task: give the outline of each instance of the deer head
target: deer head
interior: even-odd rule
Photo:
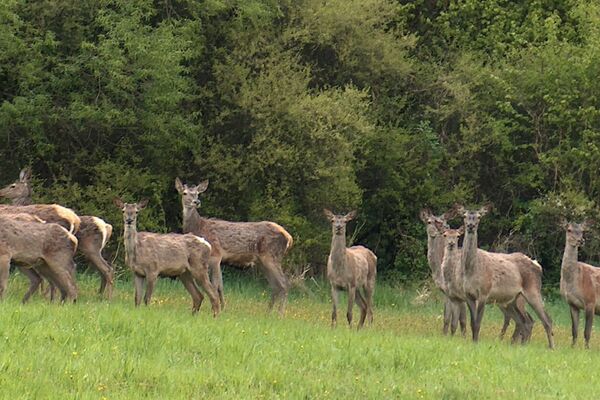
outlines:
[[[594,223],[590,220],[586,219],[581,224],[570,222],[572,223],[567,222],[564,218],[561,221],[561,225],[566,231],[566,240],[568,245],[574,247],[578,247],[582,246],[585,242],[584,233],[591,228],[590,227]]]
[[[429,237],[433,238],[437,237],[444,232],[445,229],[449,228],[447,221],[455,217],[456,215],[456,211],[454,208],[443,214],[439,216],[433,215],[430,209],[426,208],[420,211],[420,218],[426,225],[427,233]]]
[[[453,250],[457,248],[458,246],[458,241],[460,237],[464,232],[464,225],[457,229],[454,229],[448,228],[444,231],[443,235],[445,240],[446,246],[449,250]]]
[[[31,168],[28,167],[21,170],[18,180],[0,190],[0,197],[4,197],[11,200],[18,199],[26,199],[31,197],[31,190],[29,181],[31,176]]]
[[[345,236],[345,232],[346,224],[351,220],[355,218],[357,214],[356,209],[344,215],[337,215],[325,208],[323,211],[326,217],[332,224],[332,230],[334,235],[341,235]]]
[[[175,183],[175,187],[178,192],[182,197],[182,203],[185,208],[196,208],[200,206],[200,201],[197,196],[205,191],[206,191],[209,183],[209,181],[205,180],[201,182],[197,185],[191,185],[183,184],[179,178],[176,178]]]
[[[479,223],[482,217],[486,215],[492,209],[492,205],[489,203],[477,210],[468,210],[460,205],[456,206],[456,209],[459,214],[462,214],[464,221],[464,225],[468,233],[473,233],[477,231]]]
[[[137,215],[142,209],[146,207],[149,201],[148,199],[144,199],[137,203],[124,203],[121,198],[115,198],[113,201],[115,205],[122,210],[123,214],[123,218],[125,225],[136,226],[137,220]]]

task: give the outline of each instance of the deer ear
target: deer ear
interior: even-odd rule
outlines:
[[[184,186],[181,181],[178,177],[176,177],[175,182],[175,187],[179,194],[182,194],[184,190]]]
[[[32,172],[30,167],[26,167],[20,171],[19,178],[20,182],[26,183],[30,178]]]
[[[444,233],[446,228],[446,226],[444,222],[439,220],[436,218],[434,218],[434,225],[436,228],[440,233]]]
[[[582,225],[584,230],[587,230],[593,226],[595,222],[593,219],[586,218],[583,222]]]
[[[560,217],[559,222],[559,226],[560,226],[564,229],[566,229],[568,227],[569,223],[565,217]]]
[[[149,201],[149,199],[145,198],[136,204],[136,205],[139,210],[143,209],[148,205]]]
[[[346,222],[347,222],[354,219],[357,215],[357,211],[355,210],[353,210],[346,214],[344,218],[345,218]]]
[[[207,190],[209,184],[209,180],[207,179],[198,184],[197,187],[198,193],[202,193]]]
[[[427,208],[425,208],[420,211],[419,216],[422,221],[422,222],[427,223],[428,219],[431,215],[431,210]]]
[[[123,209],[124,207],[124,203],[120,197],[115,197],[113,200],[114,205],[120,209]]]
[[[458,231],[459,235],[463,235],[465,231],[465,227],[463,224],[459,229],[458,227]]]
[[[335,216],[330,210],[325,208],[324,210],[323,208],[323,212],[326,218],[330,220],[333,220]]]
[[[458,215],[464,216],[466,210],[464,206],[460,204],[455,204],[453,208],[457,214]]]
[[[450,209],[441,216],[444,220],[448,221],[454,218],[461,213],[458,209],[457,207],[459,206],[455,205]]]

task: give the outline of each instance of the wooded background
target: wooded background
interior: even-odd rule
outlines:
[[[173,178],[194,182],[210,178],[200,214],[238,221],[273,220],[285,226],[295,238],[295,247],[287,266],[324,265],[329,248],[331,230],[321,211],[324,206],[339,212],[359,209],[353,240],[368,246],[378,254],[380,277],[396,281],[413,281],[427,277],[426,234],[417,212],[426,205],[439,214],[457,201],[470,205],[492,201],[496,209],[480,223],[480,246],[503,251],[522,251],[539,260],[545,269],[544,283],[558,283],[565,234],[557,223],[560,214],[573,218],[596,215],[595,202],[600,190],[600,3],[590,0],[538,0],[515,2],[508,0],[419,0],[415,1],[355,0],[154,0],[2,0],[0,6],[0,185],[14,181],[23,165],[34,168],[36,201],[61,203],[83,214],[99,215],[116,227],[110,250],[116,252],[122,229],[120,212],[110,202],[116,194],[130,200],[150,197],[150,207],[141,216],[140,228],[162,232],[181,230],[181,207]],[[580,258],[597,260],[600,246],[596,240],[587,243]]]

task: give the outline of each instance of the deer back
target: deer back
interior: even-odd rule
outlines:
[[[78,231],[81,222],[77,214],[70,209],[56,204],[38,204],[34,205],[20,206],[4,205],[0,205],[0,214],[8,214],[25,213],[37,216],[46,222],[59,224],[69,231],[74,233]]]

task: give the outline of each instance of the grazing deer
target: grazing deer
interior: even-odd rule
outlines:
[[[29,212],[40,217],[46,221],[58,223],[68,229],[72,226],[79,243],[78,249],[86,259],[101,275],[100,294],[106,293],[107,297],[111,299],[114,282],[114,271],[112,267],[102,256],[102,251],[112,234],[112,226],[101,219],[93,216],[82,216],[75,220],[76,215],[66,212],[61,208],[54,208],[45,204],[31,207],[42,207],[43,213],[36,208],[33,212],[28,208],[16,212]],[[11,200],[12,206],[32,206],[32,191],[30,183],[31,170],[27,168],[21,171],[18,180],[0,190],[0,196]],[[36,278],[25,272],[30,281]]]
[[[470,312],[473,341],[478,341],[481,323],[486,303],[496,303],[507,307],[521,327],[526,326],[527,322],[526,315],[516,307],[516,302],[518,296],[522,295],[539,317],[546,331],[549,348],[554,347],[551,319],[545,311],[541,294],[541,286],[542,268],[538,263],[521,253],[504,254],[488,252],[477,248],[477,233],[480,219],[489,212],[491,206],[487,205],[477,210],[467,210],[460,206],[457,211],[464,216],[464,224],[466,228],[462,251],[461,265],[464,276],[464,288],[468,307]]]
[[[336,327],[337,319],[338,293],[342,290],[347,290],[348,294],[347,320],[350,328],[352,324],[352,313],[354,302],[359,306],[361,313],[358,329],[363,326],[366,318],[371,325],[373,318],[373,296],[377,271],[377,258],[373,252],[365,247],[359,246],[346,247],[346,224],[356,216],[356,210],[344,215],[336,215],[328,209],[324,209],[324,214],[330,221],[332,225],[332,236],[331,249],[327,264],[327,275],[330,282],[333,308],[332,315],[332,327]]]
[[[161,234],[146,232],[138,232],[136,226],[138,212],[147,206],[148,200],[143,200],[138,203],[128,204],[123,202],[120,198],[116,198],[113,203],[123,211],[124,229],[125,261],[134,274],[135,298],[135,305],[140,306],[144,281],[146,281],[146,289],[144,299],[146,306],[150,303],[156,281],[159,276],[179,277],[186,289],[190,294],[193,300],[192,313],[196,313],[199,309],[204,297],[196,286],[196,282],[200,284],[209,297],[211,303],[214,317],[220,312],[218,297],[208,277],[208,262],[211,251],[211,245],[204,239],[192,234]]]
[[[600,269],[589,264],[578,261],[578,248],[584,244],[584,233],[591,225],[590,221],[585,220],[582,224],[561,222],[566,231],[566,237],[565,248],[562,261],[560,287],[561,294],[569,305],[572,322],[572,346],[576,345],[578,333],[579,315],[580,309],[585,311],[585,328],[584,335],[586,348],[588,348],[593,324],[594,314],[600,314]]]
[[[285,254],[289,251],[293,244],[292,236],[281,226],[273,222],[268,221],[256,222],[232,222],[216,219],[201,218],[197,209],[200,205],[199,194],[204,192],[208,186],[208,179],[197,185],[190,185],[184,184],[176,177],[175,186],[181,196],[183,212],[183,232],[196,234],[207,239],[213,248],[210,259],[210,268],[212,272],[212,282],[217,289],[222,308],[224,304],[223,283],[221,269],[221,261],[242,266],[250,265],[258,261],[272,291],[269,310],[273,308],[275,302],[279,299],[279,314],[284,315],[289,285],[288,279],[282,269],[282,261]]]
[[[442,234],[444,229],[448,228],[447,221],[455,216],[455,211],[451,210],[442,215],[438,216],[433,215],[429,209],[423,209],[420,213],[420,218],[426,225],[426,229],[428,238],[427,257],[434,282],[438,288],[444,292],[444,279],[441,268],[445,248]],[[464,300],[452,300],[445,294],[444,305],[444,317],[443,332],[446,336],[449,326],[452,336],[456,331],[459,322],[461,331],[463,337],[466,333],[466,305]]]
[[[53,223],[45,223],[41,222],[29,214],[6,214],[0,216],[0,299],[5,293],[7,285],[11,260],[18,264],[31,266],[35,264],[36,270],[60,289],[62,302],[68,299],[75,301],[77,297],[77,290],[74,278],[74,265],[73,256],[77,247],[77,239],[63,227]],[[38,288],[30,286],[29,295]],[[27,293],[24,302],[28,298]]]

